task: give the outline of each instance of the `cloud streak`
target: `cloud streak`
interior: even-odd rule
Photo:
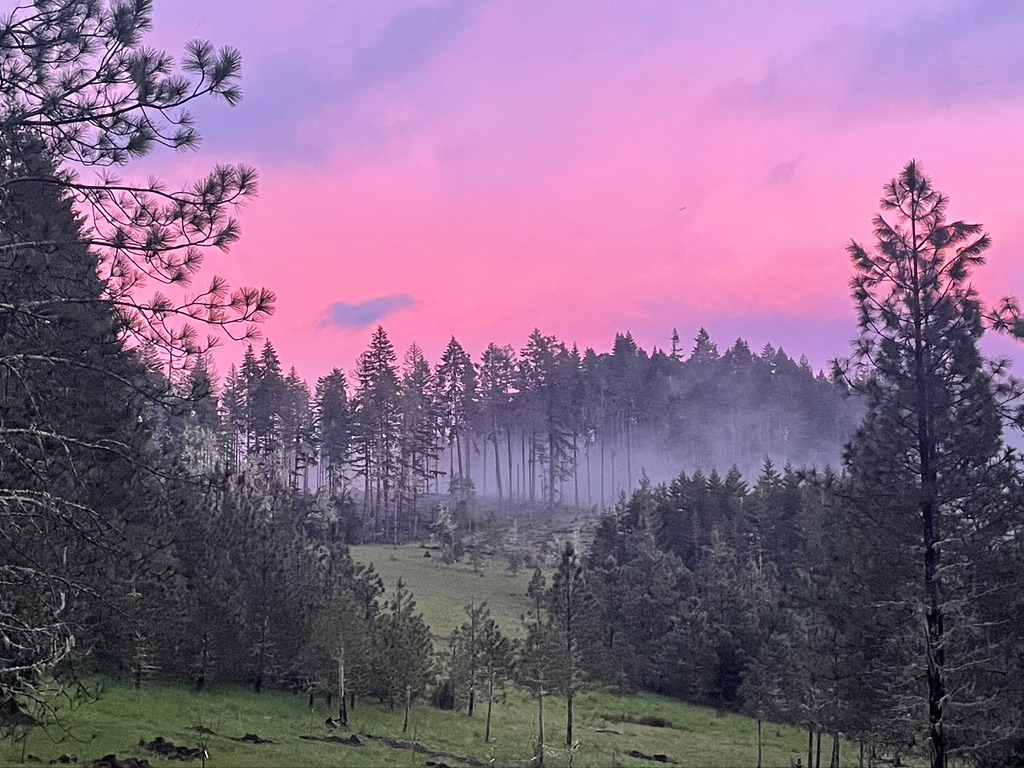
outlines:
[[[362,329],[380,321],[389,316],[406,309],[414,309],[416,302],[410,294],[394,294],[377,297],[360,302],[349,302],[337,301],[330,305],[318,326],[321,330],[331,328],[349,330]]]

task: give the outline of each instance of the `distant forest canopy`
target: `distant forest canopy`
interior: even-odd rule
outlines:
[[[334,485],[349,489],[373,510],[413,502],[417,495],[448,492],[455,486],[482,496],[543,504],[606,507],[637,487],[642,477],[658,483],[676,476],[681,468],[726,474],[732,468],[751,478],[767,457],[781,465],[835,465],[863,413],[858,398],[850,398],[848,387],[768,344],[757,354],[739,338],[723,354],[703,327],[686,350],[674,330],[669,351],[641,349],[629,333],[617,334],[609,352],[582,351],[535,329],[520,351],[491,343],[476,362],[453,336],[436,365],[431,365],[414,343],[400,360],[384,328],[378,327],[350,378],[337,367],[310,389],[293,367],[287,374],[272,341],[247,350],[240,366],[231,366],[217,397],[209,368],[200,359],[185,386],[205,424],[219,431],[227,459],[235,465],[246,457],[267,457],[296,487],[314,490]]]

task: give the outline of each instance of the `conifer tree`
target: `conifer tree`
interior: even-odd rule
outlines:
[[[531,608],[522,618],[526,631],[526,636],[519,659],[517,681],[530,692],[538,703],[537,737],[535,759],[538,766],[544,766],[545,740],[544,702],[546,696],[554,690],[554,682],[563,647],[545,615],[546,580],[538,567],[532,575],[527,592]]]
[[[1010,583],[996,578],[991,555],[1019,529],[1019,517],[1007,507],[1014,483],[1015,457],[1001,446],[1002,417],[1020,422],[1019,399],[1023,393],[998,364],[987,368],[977,345],[986,327],[1020,330],[1015,302],[1006,301],[994,311],[982,306],[970,280],[973,272],[982,263],[991,241],[980,225],[947,218],[948,202],[912,160],[884,189],[880,214],[873,219],[877,246],[870,250],[853,241],[848,248],[855,270],[853,290],[861,331],[852,362],[838,369],[866,398],[867,414],[847,453],[852,509],[860,525],[870,530],[885,575],[866,569],[875,604],[883,607],[878,623],[888,628],[906,627],[905,645],[923,684],[915,712],[927,712],[927,735],[933,768],[945,768],[952,753],[970,753],[973,744],[1007,737],[1007,729],[981,671],[999,655],[998,640],[985,631],[979,603],[982,594],[1010,594]]]
[[[318,380],[315,398],[315,413],[316,437],[322,462],[326,462],[328,475],[328,489],[331,494],[338,492],[349,456],[353,425],[347,390],[347,383],[343,372],[335,367],[330,373]]]
[[[246,432],[245,389],[243,379],[234,363],[230,368],[224,384],[223,393],[220,403],[221,445],[221,454],[226,464],[232,468],[237,468],[242,457]]]
[[[516,643],[504,635],[493,618],[489,615],[483,623],[480,635],[480,653],[481,675],[485,687],[487,700],[487,708],[484,738],[485,742],[491,742],[492,708],[498,694],[502,692],[507,681],[511,679],[515,670],[515,661]]]
[[[453,336],[443,353],[435,374],[435,400],[439,409],[439,420],[443,436],[449,445],[450,477],[463,481],[467,474],[466,468],[468,460],[468,434],[473,400],[475,396],[475,375],[471,358],[459,342]]]
[[[410,711],[413,701],[422,694],[433,677],[433,646],[429,628],[416,610],[416,604],[403,581],[399,579],[381,622],[379,637],[380,646],[379,684],[383,697],[393,709],[397,700],[403,701],[403,733],[408,730]]]
[[[506,475],[509,499],[512,495],[511,446],[511,415],[512,391],[515,379],[515,361],[513,349],[509,346],[500,347],[492,343],[485,350],[481,358],[479,378],[480,398],[480,409],[485,436],[493,442],[494,452],[494,470],[499,501],[505,497],[505,489],[503,485],[499,438],[502,430],[505,429],[508,461],[508,470]]]
[[[363,476],[364,484],[363,508],[365,517],[372,512],[371,525],[372,535],[376,536],[386,523],[386,516],[397,478],[401,420],[399,405],[400,382],[396,364],[396,353],[383,327],[378,327],[374,333],[368,348],[360,357],[357,372],[357,381],[353,404],[354,423],[353,444],[361,459],[356,467],[357,473]]]
[[[454,631],[450,639],[451,682],[454,686],[456,701],[465,701],[468,716],[473,717],[481,673],[483,649],[483,627],[492,618],[486,602],[478,604],[472,602],[465,606],[467,620]]]
[[[573,744],[574,706],[576,694],[583,688],[585,673],[583,658],[583,637],[590,607],[590,598],[585,585],[582,567],[573,542],[566,542],[562,548],[558,567],[554,575],[547,597],[549,620],[559,648],[554,680],[557,690],[564,696],[566,704],[566,746],[571,748]]]
[[[400,391],[401,431],[401,479],[398,501],[400,505],[408,505],[408,512],[412,519],[410,529],[413,536],[418,533],[419,512],[418,501],[421,494],[429,492],[429,481],[435,474],[434,464],[438,456],[437,433],[437,408],[433,398],[433,375],[428,362],[419,347],[413,343],[405,354]],[[398,535],[398,513],[396,510],[395,533],[396,542]]]

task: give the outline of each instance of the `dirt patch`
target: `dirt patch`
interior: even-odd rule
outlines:
[[[276,743],[272,740],[268,739],[264,739],[255,734],[250,733],[240,737],[232,737],[231,740],[242,743],[253,744],[271,744]]]
[[[658,753],[651,755],[646,754],[637,750],[632,750],[626,754],[632,758],[667,764],[674,764],[675,762],[671,757],[665,754]]]
[[[610,722],[625,723],[660,728],[673,728],[673,722],[667,719],[655,716],[636,716],[625,714],[618,715],[614,714],[606,714],[601,717]]]
[[[158,736],[150,742],[140,739],[138,746],[143,749],[153,752],[169,760],[189,761],[202,759],[204,751],[202,748],[194,748],[182,746],[178,746],[160,736]]]
[[[488,764],[474,757],[459,755],[441,751],[435,751],[418,742],[405,741],[382,736],[375,736],[368,734],[363,734],[364,738],[379,741],[394,749],[413,752],[424,755],[436,761],[445,760],[451,760],[463,763],[478,768],[482,768]]]
[[[79,760],[76,755],[68,754],[63,754],[55,758],[50,760],[49,765],[62,765],[77,764]]]
[[[362,741],[357,735],[353,734],[348,737],[332,736],[300,736],[299,738],[304,740],[311,741],[357,747],[364,746]]]
[[[217,735],[215,731],[209,728],[202,725],[195,725],[191,727],[192,731],[201,735]]]
[[[151,768],[151,764],[147,760],[132,757],[118,758],[113,754],[109,754],[94,761],[88,765],[88,768]]]

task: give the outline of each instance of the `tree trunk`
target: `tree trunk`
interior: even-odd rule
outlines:
[[[821,768],[821,732],[818,730],[816,740],[816,753],[815,768]]]
[[[579,490],[578,467],[578,457],[577,434],[574,430],[573,435],[573,471],[574,493],[574,505],[578,510],[579,506]]]
[[[763,768],[763,757],[762,720],[758,717],[757,724],[757,768]]]
[[[940,571],[941,559],[939,513],[937,502],[938,473],[935,464],[935,444],[932,429],[930,389],[926,380],[926,369],[930,367],[926,359],[924,333],[927,323],[921,298],[922,288],[919,273],[919,245],[916,234],[918,215],[915,205],[911,221],[911,243],[913,251],[913,291],[912,298],[914,333],[914,375],[917,400],[917,434],[920,468],[919,508],[923,531],[925,592],[927,596],[926,620],[927,632],[926,640],[929,726],[932,768],[946,768],[947,749],[943,720],[946,695],[944,619],[941,601],[942,585]]]
[[[488,680],[488,695],[486,719],[485,730],[485,742],[490,742],[492,712],[493,696],[493,677]]]
[[[411,687],[406,685],[404,707],[404,715],[402,732],[406,733],[408,729],[410,708],[411,706]]]
[[[588,435],[588,442],[585,450],[586,466],[587,499],[588,503],[588,507],[592,507],[592,489],[591,466],[590,443]]]
[[[808,726],[808,741],[807,764],[807,768],[813,768],[813,757],[814,735],[813,726]]]
[[[544,762],[544,722],[543,701],[544,697],[543,690],[543,681],[538,696],[538,731],[537,754],[537,767],[543,768]]]
[[[567,695],[567,714],[566,737],[566,746],[571,748],[573,735],[573,709],[574,697],[572,693]]]
[[[521,460],[520,475],[521,479],[520,486],[520,499],[525,498],[526,492],[526,469],[527,459],[525,430],[521,430]]]
[[[512,441],[511,428],[507,426],[506,431],[507,452],[508,468],[509,502],[510,508],[513,494],[513,471],[512,448]]]
[[[839,736],[838,732],[834,732],[833,735],[832,751],[830,768],[840,768],[840,749]]]
[[[493,436],[495,473],[497,490],[499,502],[503,501],[503,489],[501,471],[501,467],[497,428],[496,427]]]
[[[626,491],[628,495],[632,490],[632,483],[631,444],[631,419],[627,414],[626,429],[625,427],[626,443],[627,465],[627,486]]]
[[[529,457],[529,499],[531,503],[535,503],[536,495],[536,437],[535,432],[531,431],[531,435]]]
[[[553,432],[549,432],[548,437],[549,448],[548,465],[549,484],[548,495],[549,507],[553,508],[555,504],[555,497],[556,463],[556,437]]]
[[[343,647],[338,659],[338,673],[339,685],[338,689],[339,701],[339,718],[344,726],[348,724],[346,701],[346,684],[344,654]]]

